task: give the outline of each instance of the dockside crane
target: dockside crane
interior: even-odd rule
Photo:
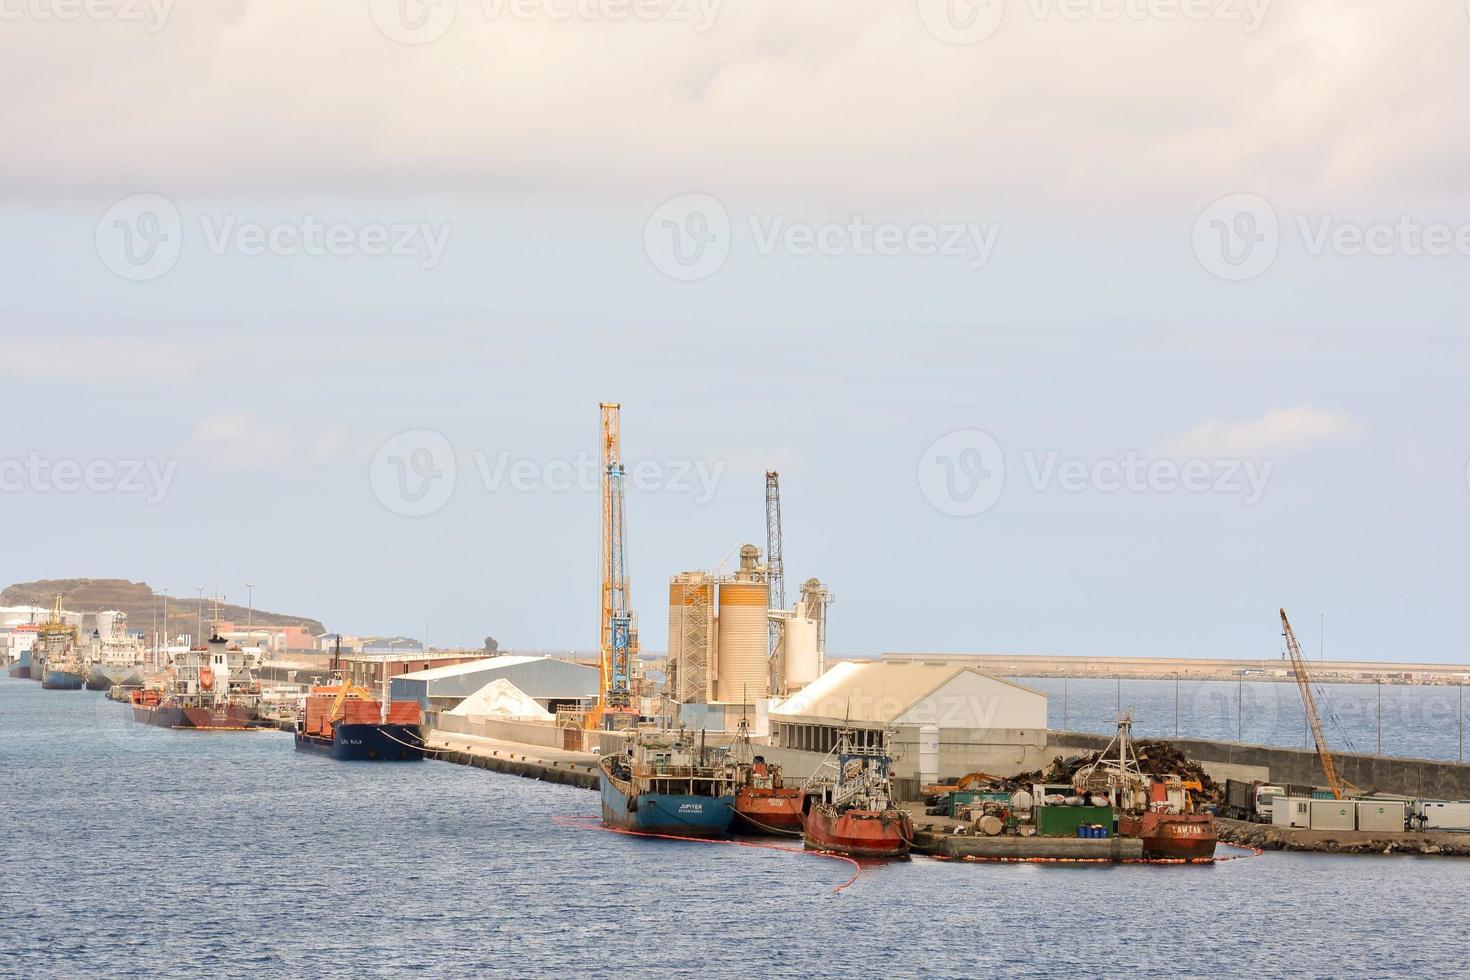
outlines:
[[[1284,609],[1280,609],[1280,616],[1288,651],[1303,700],[1305,710],[1325,776],[1335,799],[1344,799],[1344,786],[1337,774],[1309,683],[1306,661]]]
[[[601,403],[602,474],[601,479],[602,514],[601,527],[601,611],[599,637],[601,675],[598,702],[583,725],[588,729],[623,729],[636,726],[637,712],[633,700],[633,665],[638,653],[637,635],[630,606],[625,552],[626,538],[625,492],[626,474],[620,451],[620,403]]]

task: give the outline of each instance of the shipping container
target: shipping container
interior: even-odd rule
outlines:
[[[1310,826],[1310,806],[1313,801],[1308,798],[1303,798],[1287,796],[1276,796],[1273,802],[1273,824],[1287,827],[1306,828]]]
[[[1357,804],[1357,829],[1361,831],[1386,832],[1402,832],[1405,828],[1406,805],[1402,802],[1387,802],[1360,800]]]
[[[1426,819],[1416,824],[1427,830],[1439,830],[1470,831],[1470,801],[1421,801],[1416,809]]]
[[[1099,824],[1107,828],[1112,828],[1114,819],[1113,811],[1110,807],[1070,806],[1043,806],[1036,809],[1036,823],[1038,835],[1052,837],[1076,837],[1079,826]]]
[[[1352,801],[1327,800],[1313,799],[1309,801],[1309,827],[1313,830],[1356,830],[1356,804]]]

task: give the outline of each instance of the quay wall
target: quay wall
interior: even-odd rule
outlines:
[[[440,712],[432,720],[432,727],[439,731],[484,737],[528,745],[561,749],[565,747],[566,731],[553,724],[462,716]]]

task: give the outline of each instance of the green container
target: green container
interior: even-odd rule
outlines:
[[[955,791],[950,794],[949,803],[949,814],[951,818],[958,818],[961,810],[967,804],[978,801],[1009,803],[1011,799],[1011,794],[1004,791]]]
[[[1113,811],[1110,807],[1072,806],[1043,806],[1036,809],[1037,835],[1049,837],[1078,837],[1078,828],[1084,825],[1099,824],[1111,831],[1113,824]]]

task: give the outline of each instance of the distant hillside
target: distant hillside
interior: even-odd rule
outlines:
[[[163,615],[162,595],[158,595],[145,583],[136,583],[121,579],[65,579],[37,581],[12,585],[0,592],[0,606],[28,605],[51,607],[56,593],[61,592],[63,608],[76,613],[118,609],[129,616],[129,629],[135,632],[151,630],[154,622],[156,596],[158,617]],[[168,599],[168,631],[164,635],[192,634],[196,631],[199,604],[196,596],[185,597],[170,595]],[[273,613],[256,607],[250,615],[251,622],[258,625],[305,626],[317,634],[325,632],[321,623],[313,618]],[[219,615],[222,620],[243,624],[247,621],[247,607],[234,604],[220,603]],[[214,616],[214,604],[207,597],[204,601],[204,617],[207,624]],[[161,631],[165,625],[160,618],[159,624]]]

